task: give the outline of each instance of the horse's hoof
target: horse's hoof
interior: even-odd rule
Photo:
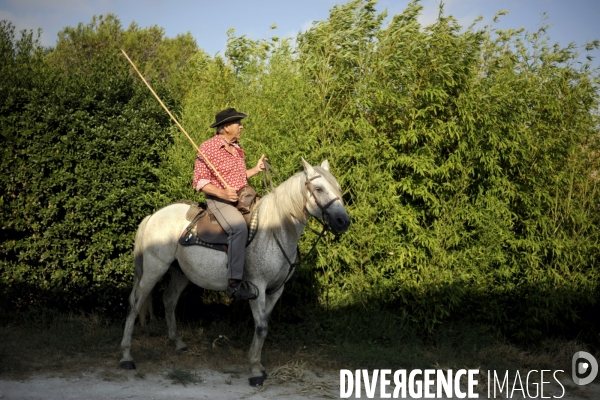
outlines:
[[[252,386],[257,386],[255,387],[262,386],[264,382],[268,375],[264,369],[262,372],[262,376],[249,378],[249,384]]]
[[[120,367],[123,369],[130,370],[134,370],[136,369],[135,365],[133,361],[121,361],[120,363]]]
[[[187,346],[185,346],[179,349],[176,349],[176,352],[179,353],[183,353],[188,351],[189,350]]]
[[[248,378],[250,386],[258,387],[263,385],[265,378],[264,374],[263,372],[263,376],[255,377]]]

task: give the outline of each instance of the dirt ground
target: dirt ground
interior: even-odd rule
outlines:
[[[331,376],[320,378],[312,374],[308,378],[310,385],[300,382],[280,386],[268,385],[263,388],[256,388],[249,385],[246,377],[233,371],[196,371],[197,381],[183,385],[164,375],[149,374],[141,377],[134,372],[116,370],[108,374],[104,371],[82,373],[76,376],[65,377],[46,375],[36,375],[24,380],[0,380],[0,399],[38,399],[57,400],[62,399],[155,399],[247,399],[251,400],[264,399],[288,399],[293,400],[311,398],[339,398],[339,387],[332,385],[336,381],[330,381]]]
[[[189,348],[189,352],[177,353],[166,336],[164,320],[153,321],[144,329],[139,328],[132,341],[132,349],[138,369],[133,371],[121,370],[117,364],[121,356],[120,342],[123,326],[96,316],[42,316],[38,318],[30,317],[23,322],[0,324],[0,399],[156,399],[273,399],[340,398],[340,368],[350,368],[350,364],[340,359],[356,349],[306,341],[271,339],[263,351],[263,363],[269,374],[264,386],[259,388],[249,386],[247,352],[250,340],[246,326],[229,326],[218,321],[208,326],[181,324],[181,334]],[[581,350],[581,344],[573,341],[551,342],[543,352],[527,352],[518,347],[496,342],[486,347],[461,336],[456,340],[435,346],[415,343],[400,346],[369,344],[366,348],[369,353],[370,367],[362,361],[355,361],[354,366],[371,369],[391,365],[411,369],[417,368],[456,369],[472,367],[480,369],[480,399],[487,398],[485,368],[514,371],[567,369],[575,351]],[[568,372],[558,378],[565,388],[547,387],[543,398],[560,398],[570,400],[600,400],[600,383],[581,387],[572,383]],[[393,363],[380,357],[403,350],[401,362]],[[379,386],[373,398],[381,399]],[[512,399],[523,399],[517,390]],[[364,386],[360,398],[367,398]]]
[[[340,398],[339,376],[334,374],[305,371],[298,377],[289,376],[290,371],[283,371],[288,374],[282,379],[275,376],[272,383],[268,379],[264,387],[258,388],[249,386],[246,376],[237,369],[218,371],[205,369],[191,372],[191,376],[169,376],[165,374],[143,374],[133,371],[126,371],[115,368],[66,376],[47,374],[38,374],[19,380],[0,379],[0,399],[45,399],[49,400],[70,399],[146,399],[150,400],[175,399],[247,399],[251,400],[266,399],[284,399],[295,400],[311,398]],[[545,393],[545,398],[561,398],[567,400],[594,400],[600,398],[600,385],[596,384],[580,387],[576,386],[570,382],[563,382],[566,392],[561,396],[562,390],[556,387]],[[381,399],[377,389],[375,399]],[[363,390],[361,398],[368,398]],[[479,398],[487,398],[486,394],[480,394]],[[523,399],[516,394],[512,399]]]

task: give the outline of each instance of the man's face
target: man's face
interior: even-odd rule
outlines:
[[[234,142],[240,139],[242,130],[243,129],[243,125],[241,120],[240,120],[225,126],[226,137],[229,141]]]

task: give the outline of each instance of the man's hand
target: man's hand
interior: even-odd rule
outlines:
[[[268,160],[263,153],[258,161],[255,167],[252,168],[246,171],[246,176],[248,179],[254,176],[262,171],[266,171],[265,161],[269,161]]]
[[[264,161],[268,161],[264,154],[262,154],[255,167],[257,169],[257,173],[262,171],[266,170],[266,165],[265,167]]]
[[[220,197],[223,199],[234,203],[238,201],[238,198],[236,190],[232,188],[225,188],[227,189],[222,189],[222,193]]]
[[[201,191],[207,195],[215,196],[224,200],[236,203],[238,199],[237,197],[237,193],[235,189],[231,188],[222,189],[215,186],[209,183],[202,187]]]

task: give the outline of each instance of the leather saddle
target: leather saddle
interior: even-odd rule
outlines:
[[[183,201],[190,206],[186,215],[186,218],[190,223],[183,232],[179,240],[179,244],[184,246],[195,245],[199,245],[222,251],[227,252],[227,245],[228,235],[222,228],[213,214],[207,207],[205,203],[200,203]],[[248,238],[246,246],[250,244],[256,233],[258,226],[258,214],[255,207],[259,200],[255,193],[251,194],[252,198],[248,203],[242,200],[249,200],[246,193],[240,193],[240,199],[237,206],[246,221],[248,228]],[[241,192],[246,188],[242,188]]]

